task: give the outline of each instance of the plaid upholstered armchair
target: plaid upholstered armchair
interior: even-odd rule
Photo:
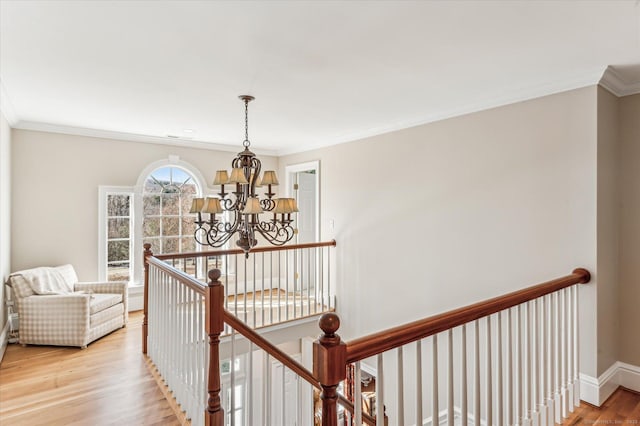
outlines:
[[[56,267],[40,267],[13,273],[9,276],[8,284],[12,289],[19,316],[19,343],[24,344],[74,346],[85,348],[89,343],[119,328],[126,326],[128,318],[127,307],[127,282],[91,283],[77,283],[78,279],[72,264]]]

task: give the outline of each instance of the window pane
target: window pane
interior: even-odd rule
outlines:
[[[153,218],[145,217],[143,221],[143,237],[153,237],[160,236],[160,218]]]
[[[143,203],[144,215],[160,215],[160,195],[145,195],[143,198]]]
[[[108,241],[108,262],[117,261],[129,261],[129,241],[127,240],[125,241]]]
[[[130,222],[129,218],[120,218],[116,219],[108,219],[108,238],[129,238],[129,222]]]
[[[191,185],[184,188],[181,195],[181,214],[185,215],[189,213],[191,207],[192,199],[195,197],[196,191],[195,185]]]
[[[147,244],[147,243],[151,244],[151,249],[152,253],[156,254],[160,254],[161,252],[160,250],[161,246],[160,242],[160,238],[144,238],[143,240],[143,244]]]
[[[112,264],[108,265],[107,280],[110,281],[130,281],[130,270],[128,262],[121,262],[123,263]]]
[[[179,230],[179,223],[180,219],[177,217],[162,217],[162,236],[176,236],[180,235]]]
[[[150,177],[145,181],[144,190],[145,193],[161,193],[162,191],[162,186],[161,184]]]
[[[189,174],[185,171],[179,168],[173,168],[172,171],[172,179],[173,183],[180,185],[181,185],[186,181],[190,181],[191,179]]]
[[[193,235],[196,229],[196,225],[193,221],[197,218],[194,216],[188,216],[182,218],[182,235]]]
[[[130,208],[129,210],[130,202],[130,195],[118,195],[112,194],[107,196],[107,216],[129,216]]]
[[[194,238],[192,237],[183,237],[182,239],[182,243],[181,252],[192,252],[196,250],[196,243]]]
[[[165,253],[175,253],[179,252],[179,238],[164,238],[163,241],[163,248],[162,252]]]
[[[171,193],[167,194],[162,194],[162,214],[177,215],[179,214],[179,205],[180,199],[179,194],[175,193]]]

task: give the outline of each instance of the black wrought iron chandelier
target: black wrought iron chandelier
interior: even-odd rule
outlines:
[[[257,244],[258,234],[271,244],[278,246],[283,245],[292,239],[295,233],[293,226],[292,214],[298,212],[297,204],[294,198],[274,198],[273,187],[279,184],[275,171],[265,171],[261,177],[261,162],[249,149],[250,143],[248,133],[248,103],[255,98],[246,94],[238,97],[245,103],[245,138],[243,142],[244,150],[238,154],[232,162],[231,175],[225,170],[217,170],[213,184],[220,187],[219,197],[193,198],[190,213],[197,213],[195,239],[199,244],[214,247],[221,247],[237,232],[238,238],[236,245],[242,249],[248,258],[249,251]],[[266,187],[265,198],[260,199],[256,192],[256,188]],[[271,219],[261,219],[259,215],[274,213]],[[208,221],[202,218],[203,213],[209,215]],[[225,192],[225,186],[232,188],[231,192]]]

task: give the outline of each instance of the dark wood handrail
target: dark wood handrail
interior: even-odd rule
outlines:
[[[187,274],[183,272],[172,267],[166,263],[154,256],[152,256],[147,258],[148,263],[153,265],[161,270],[168,275],[176,279],[191,289],[200,294],[204,296],[206,287],[204,283],[200,282]]]
[[[166,260],[188,258],[207,257],[229,255],[244,254],[243,249],[226,249],[224,250],[217,250],[194,252],[175,253],[154,255],[155,257],[162,260]],[[334,247],[337,245],[335,240],[324,242],[320,242],[295,244],[280,246],[267,246],[255,247],[251,249],[250,253],[254,253],[280,251],[300,249],[320,247]]]
[[[262,349],[271,356],[279,361],[284,365],[317,389],[322,390],[319,380],[308,370],[295,360],[271,343],[265,339],[258,333],[243,322],[228,310],[224,309],[223,313],[224,321],[254,344]],[[353,414],[354,411],[354,405],[340,394],[339,399],[340,404]],[[375,426],[375,419],[367,414],[363,412],[363,420],[372,426]]]
[[[347,363],[353,363],[441,332],[518,305],[576,284],[584,284],[589,282],[591,277],[589,271],[579,267],[570,275],[536,285],[501,296],[423,319],[358,338],[347,342],[346,357]]]
[[[312,373],[299,363],[260,335],[231,313],[226,309],[224,309],[224,321],[254,344],[262,349],[270,355],[279,361],[288,368],[314,386],[319,387],[319,383]]]

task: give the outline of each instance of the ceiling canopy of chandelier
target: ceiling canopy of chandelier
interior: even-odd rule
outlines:
[[[292,214],[298,212],[297,204],[295,198],[275,198],[274,187],[279,184],[275,171],[265,171],[261,177],[261,162],[249,149],[250,143],[248,135],[248,103],[255,98],[247,95],[238,96],[245,103],[245,138],[243,142],[244,150],[233,159],[231,173],[226,170],[217,170],[213,184],[220,187],[219,197],[193,198],[190,213],[197,213],[195,239],[199,244],[214,247],[222,247],[234,234],[238,234],[236,245],[244,251],[247,257],[249,252],[257,243],[258,234],[271,244],[279,246],[283,245],[292,239],[295,233],[292,223]],[[256,188],[267,188],[262,199],[256,194]],[[273,213],[272,217],[268,219],[260,218],[264,213]],[[208,220],[202,218],[203,213],[209,215]],[[229,192],[225,192],[225,185]]]

